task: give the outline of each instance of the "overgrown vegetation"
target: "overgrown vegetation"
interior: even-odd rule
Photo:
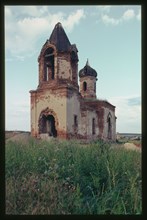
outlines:
[[[76,141],[59,141],[56,139],[50,142],[41,141],[37,142],[36,140],[30,139],[29,143],[25,145],[18,142],[13,142],[9,141],[6,146],[6,173],[6,214],[77,214],[141,214],[142,210],[141,185],[141,157],[140,152],[134,151],[129,151],[119,147],[112,148],[109,144],[104,143],[100,141],[91,143],[86,145],[82,145]]]

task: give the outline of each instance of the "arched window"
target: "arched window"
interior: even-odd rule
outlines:
[[[74,123],[73,130],[74,128],[74,133],[77,134],[78,130],[78,119],[77,115],[74,115]]]
[[[112,139],[112,122],[111,118],[112,118],[110,111],[107,117],[108,128],[108,132],[107,135],[108,139]]]
[[[44,80],[46,81],[50,81],[48,80],[54,79],[54,49],[50,47],[49,49],[48,47],[44,54]]]
[[[78,122],[77,115],[74,115],[74,126],[77,127],[78,127]]]
[[[84,80],[83,85],[83,90],[86,91],[87,89],[87,84]]]
[[[96,82],[94,82],[94,91],[96,94]]]
[[[92,121],[92,133],[94,136],[95,132],[95,118],[93,118]]]

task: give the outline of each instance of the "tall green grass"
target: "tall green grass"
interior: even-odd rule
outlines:
[[[100,141],[94,142],[85,146],[80,144],[76,141],[59,141],[56,139],[50,142],[41,141],[39,142],[30,138],[30,142],[26,145],[15,142],[8,142],[6,146],[6,162],[5,166],[6,182],[6,214],[77,214],[141,214],[142,210],[141,185],[141,157],[140,152],[126,150],[119,147],[112,149],[110,145]]]

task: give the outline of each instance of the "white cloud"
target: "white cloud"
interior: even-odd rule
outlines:
[[[40,18],[37,17],[33,18],[24,18],[24,19],[17,22],[17,24],[20,34],[21,32],[22,37],[28,37],[32,38],[36,37],[39,33],[41,33],[47,30],[48,24],[49,24],[46,18]]]
[[[27,6],[23,5],[25,6],[8,6],[4,7],[7,9],[5,10],[11,10],[13,12],[14,16],[18,18],[18,17],[27,16],[33,16],[31,17],[37,16],[41,16],[46,13],[49,9],[49,7],[47,6],[37,6],[33,5],[31,6]]]
[[[117,25],[121,22],[120,21],[119,19],[115,19],[107,15],[102,15],[102,17],[101,17],[103,22],[105,23],[103,24],[108,24]]]
[[[39,38],[44,36],[45,38],[45,42],[47,37],[49,37],[49,33],[54,27],[57,22],[61,22],[63,26],[67,31],[68,32],[72,31],[75,26],[75,25],[79,24],[80,20],[85,17],[84,10],[81,9],[74,11],[68,15],[60,12],[54,13],[50,13],[49,8],[48,6],[6,6],[5,9],[5,41],[6,51],[9,51],[12,55],[13,56],[21,56],[25,54],[27,56],[34,51],[37,44]]]
[[[121,23],[126,22],[132,20],[136,17],[139,20],[141,20],[141,10],[138,11],[138,15],[135,11],[135,9],[126,9],[123,14],[118,17],[119,16],[115,17],[114,18],[114,14],[118,12],[115,10],[114,9],[116,9],[116,6],[97,6],[98,10],[99,8],[100,16],[100,20],[106,25],[111,25],[115,26],[120,24]],[[113,16],[111,14],[113,8]],[[122,9],[124,9],[127,7],[122,7]]]
[[[131,19],[135,17],[135,13],[133,9],[127,9],[129,10],[125,11],[122,17],[122,19],[127,20]]]
[[[138,101],[138,105],[136,102],[136,105],[130,105],[130,102],[128,101],[132,100],[132,101],[139,98],[138,96],[129,96],[127,97],[113,97],[109,99],[110,103],[114,103],[112,104],[116,106],[117,125],[117,131],[120,132],[124,132],[137,133],[141,132],[141,105]]]
[[[74,13],[72,13],[72,14],[68,16],[67,20],[65,20],[63,21],[63,25],[70,31],[73,29],[74,25],[79,23],[81,18],[85,18],[84,10],[80,9],[78,10]]]

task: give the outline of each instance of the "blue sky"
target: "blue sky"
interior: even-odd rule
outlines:
[[[43,45],[49,37],[56,23],[61,22],[64,29],[67,34],[71,44],[77,44],[79,59],[78,70],[84,67],[88,58],[90,66],[96,70],[98,74],[97,89],[97,98],[107,100],[111,103],[116,106],[117,126],[117,132],[141,133],[141,6],[137,5],[125,5],[113,6],[109,5],[91,6],[37,6],[5,6],[5,77],[6,111],[5,126],[6,130],[23,130],[30,131],[30,96],[29,91],[37,88],[38,84],[38,56]]]

